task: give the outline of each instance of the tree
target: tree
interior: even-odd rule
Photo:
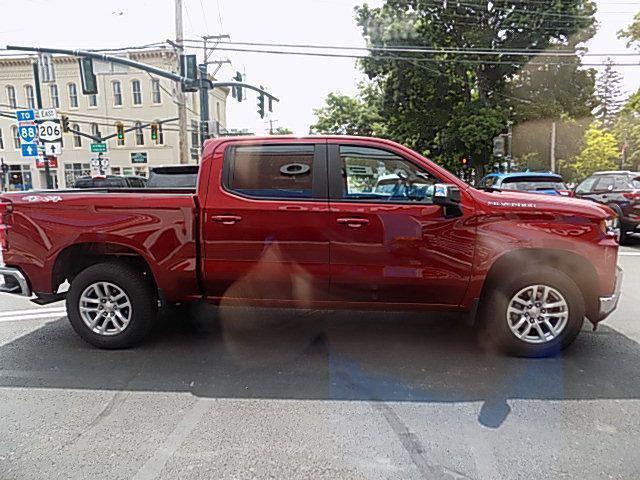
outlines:
[[[633,47],[640,50],[640,11],[634,17],[634,19],[630,26],[626,29],[620,30],[618,33],[618,38],[627,40],[627,47],[629,48]]]
[[[619,113],[623,105],[622,78],[620,74],[615,70],[613,60],[608,58],[603,71],[597,81],[597,93],[599,104],[595,112],[596,117],[606,128],[612,128],[615,123],[617,114]]]
[[[636,171],[640,170],[640,90],[630,97],[619,115],[618,121],[613,131],[619,143],[624,151],[624,167]]]
[[[589,111],[594,85],[589,73],[577,75],[578,57],[546,59],[537,52],[551,49],[576,50],[577,46],[593,36],[595,4],[590,0],[539,0],[532,2],[517,0],[502,0],[498,2],[411,0],[386,0],[382,7],[374,8],[364,5],[356,9],[356,17],[367,43],[374,47],[370,56],[360,62],[361,67],[373,86],[372,105],[351,104],[345,97],[341,103],[350,108],[340,109],[334,104],[321,109],[324,121],[330,112],[337,116],[331,126],[352,127],[360,125],[361,111],[370,107],[369,114],[386,135],[432,157],[446,165],[458,165],[462,157],[470,158],[475,166],[481,168],[492,161],[492,139],[505,130],[507,120],[526,104],[522,102],[508,103],[507,96],[515,84],[509,83],[526,68],[550,68],[549,63],[568,63],[568,73],[561,72],[568,80],[560,84],[573,87],[580,94],[571,101],[572,91],[563,95],[558,110]],[[407,45],[429,51],[396,51],[388,49]],[[510,55],[508,51],[532,50],[531,56]],[[480,50],[489,54],[466,52]]]
[[[315,124],[311,126],[311,133],[372,136],[384,136],[383,121],[378,112],[378,108],[372,96],[367,96],[365,87],[361,87],[362,94],[358,97],[352,97],[337,93],[330,93],[327,98],[324,107],[314,110],[317,120]]]
[[[293,133],[294,132],[290,129],[286,127],[278,127],[273,130],[273,135],[292,135]]]
[[[596,171],[609,170],[614,170],[617,168],[616,163],[620,157],[617,141],[614,135],[603,127],[599,122],[594,122],[586,132],[584,142],[584,147],[582,151],[575,159],[571,166],[575,172],[578,179],[584,179]]]

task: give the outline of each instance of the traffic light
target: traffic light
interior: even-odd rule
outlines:
[[[187,55],[180,55],[180,76],[187,78],[186,83],[182,82],[181,89],[184,92],[197,92],[198,88],[196,84],[198,77],[198,69],[196,55],[191,54]]]
[[[258,114],[262,119],[265,117],[265,95],[261,92],[258,96],[257,108]],[[260,87],[261,91],[263,88],[261,85]]]
[[[243,98],[243,88],[240,86],[235,86],[233,87],[232,88],[232,96],[238,100],[238,102],[242,102]],[[243,82],[244,78],[241,72],[237,71],[235,77],[232,79],[238,82]]]
[[[69,131],[69,118],[68,116],[63,114],[62,116],[61,114],[61,122],[62,130],[64,133],[68,133]]]
[[[120,140],[124,140],[125,137],[124,126],[122,122],[116,122],[116,127],[117,139]]]
[[[80,70],[81,82],[83,94],[88,95],[94,95],[98,93],[98,88],[97,79],[93,69],[93,60],[90,58],[80,58],[78,59]]]
[[[159,124],[155,122],[154,122],[150,124],[151,134],[151,139],[157,143],[158,142],[158,138]]]

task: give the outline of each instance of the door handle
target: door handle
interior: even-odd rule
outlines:
[[[242,220],[242,217],[238,216],[230,215],[219,215],[217,216],[212,216],[212,221],[226,225],[232,225]]]
[[[338,218],[337,221],[339,224],[343,224],[351,228],[360,228],[369,224],[370,223],[368,219],[360,218]]]

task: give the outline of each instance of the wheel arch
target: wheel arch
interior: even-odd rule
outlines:
[[[481,292],[481,300],[484,300],[489,292],[500,284],[502,278],[516,271],[521,271],[533,265],[546,266],[562,271],[574,281],[580,290],[584,299],[587,318],[596,320],[599,312],[599,288],[597,272],[591,263],[585,258],[573,252],[559,249],[529,248],[514,250],[506,253],[499,257],[492,265],[488,273]]]
[[[56,257],[52,271],[52,288],[54,293],[65,280],[71,282],[76,275],[90,266],[107,261],[119,261],[134,267],[138,271],[142,272],[157,290],[158,285],[152,269],[146,258],[139,252],[129,246],[113,242],[83,242],[70,245],[61,250]]]

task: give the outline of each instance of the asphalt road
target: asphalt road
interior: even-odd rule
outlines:
[[[41,308],[21,299],[0,298],[0,479],[219,479],[476,478],[481,479],[640,478],[640,314],[640,242],[624,249],[619,263],[626,270],[621,303],[617,312],[594,333],[587,324],[577,342],[560,357],[540,360],[513,359],[480,350],[472,330],[458,319],[435,315],[265,311],[200,308],[191,319],[177,311],[161,320],[151,339],[135,350],[101,351],[86,345],[71,331],[60,303]]]

